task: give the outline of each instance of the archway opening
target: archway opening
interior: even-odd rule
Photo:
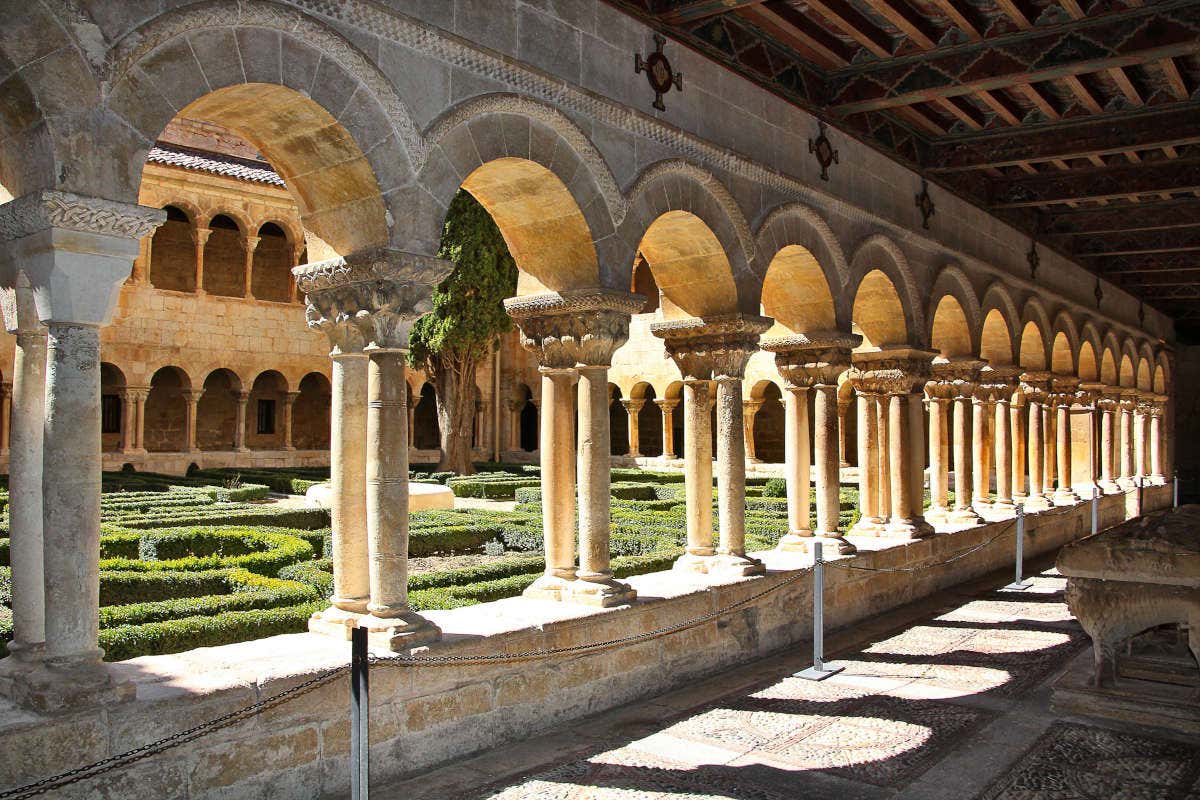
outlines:
[[[1094,382],[1099,379],[1099,367],[1096,356],[1095,350],[1091,342],[1085,341],[1080,349],[1078,361],[1077,374],[1082,381]]]
[[[782,393],[778,385],[770,381],[765,381],[756,386],[752,392],[752,400],[756,406],[753,423],[753,438],[755,457],[762,462],[774,464],[785,463],[785,417]]]
[[[285,376],[274,370],[268,370],[259,374],[254,380],[248,401],[246,443],[251,449],[270,450],[282,449],[284,444],[283,408],[289,388]]]
[[[124,429],[128,422],[124,412],[126,400],[127,383],[124,373],[112,363],[103,362],[100,366],[101,390],[101,428],[102,450],[106,452],[116,452],[121,449],[122,441],[128,433]]]
[[[538,408],[534,402],[532,390],[527,386],[521,385],[524,392],[524,399],[519,414],[519,448],[526,452],[532,452],[538,450],[539,438],[539,421]]]
[[[239,395],[241,391],[241,381],[233,371],[221,368],[213,371],[206,378],[203,385],[203,392],[197,404],[197,446],[203,450],[232,450],[235,446]]]
[[[1020,342],[1019,363],[1022,368],[1032,371],[1043,371],[1047,369],[1047,362],[1045,349],[1044,338],[1036,323],[1030,321],[1023,326]]]
[[[245,235],[233,218],[226,214],[217,214],[208,223],[209,234],[204,247],[203,290],[210,295],[232,297],[243,297],[245,293],[246,245]]]
[[[653,313],[660,308],[660,291],[650,267],[645,258],[639,254],[634,266],[631,282],[631,291],[646,298],[645,303],[638,313],[643,314]]]
[[[980,343],[980,356],[990,364],[998,366],[1013,364],[1012,336],[1008,324],[1000,310],[992,309],[987,314],[982,327]]]
[[[670,211],[654,219],[643,235],[639,249],[650,267],[654,280],[660,291],[662,316],[666,319],[693,317],[703,318],[736,312],[737,308],[737,292],[728,258],[720,241],[707,224],[697,216],[685,211]]]
[[[186,450],[192,444],[187,441],[187,416],[190,399],[191,383],[184,370],[173,366],[165,366],[156,371],[151,378],[150,387],[144,406],[145,421],[144,426],[144,448],[152,452],[178,452]]]
[[[291,268],[295,266],[292,246],[283,227],[273,222],[267,222],[260,227],[257,234],[258,242],[254,250],[252,270],[251,292],[255,299],[278,302],[290,302],[292,293]]]
[[[765,334],[765,338],[801,333],[832,332],[837,326],[833,299],[824,272],[811,252],[798,245],[789,245],[778,251],[767,268],[762,289],[762,313],[774,319],[773,327]]]
[[[1064,332],[1060,331],[1054,337],[1051,350],[1051,370],[1056,374],[1069,376],[1074,374],[1074,366],[1070,341]]]
[[[421,387],[416,405],[413,412],[413,447],[418,450],[439,450],[441,446],[441,435],[437,409],[437,399],[435,387],[430,382],[424,382]]]
[[[168,218],[152,235],[150,250],[149,280],[152,286],[160,289],[184,292],[194,292],[196,288],[196,243],[193,222],[185,211],[174,205],[168,205],[164,207]]]
[[[643,382],[635,386],[631,394],[643,403],[638,411],[639,450],[645,457],[659,457],[663,455],[663,424],[661,408],[656,404],[657,395],[652,385]]]
[[[873,270],[866,275],[859,284],[852,307],[852,323],[856,332],[862,335],[863,340],[858,349],[862,350],[905,345],[909,339],[903,305],[893,281],[881,270]]]
[[[940,299],[934,311],[931,333],[931,345],[945,358],[965,357],[972,354],[971,332],[966,315],[957,299],[952,295],[947,294]]]
[[[614,384],[609,384],[609,399],[610,455],[621,456],[630,454],[629,444],[628,413],[625,405],[622,401],[622,394],[620,388]]]
[[[317,450],[328,449],[330,442],[330,429],[331,389],[329,380],[322,373],[312,372],[305,375],[299,383],[299,394],[295,401],[293,409],[293,444],[298,450]]]

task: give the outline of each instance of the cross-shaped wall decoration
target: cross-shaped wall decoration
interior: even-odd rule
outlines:
[[[665,38],[658,34],[654,34],[655,50],[643,60],[641,54],[635,53],[635,74],[645,71],[649,83],[656,96],[652,106],[661,111],[666,111],[663,97],[674,86],[678,91],[682,91],[683,74],[674,71],[663,51],[666,42]]]
[[[927,181],[922,178],[921,187],[921,192],[915,196],[915,204],[920,211],[923,219],[923,229],[929,229],[929,220],[936,212],[936,208],[928,191]]]
[[[1038,270],[1040,263],[1040,257],[1037,250],[1036,241],[1031,240],[1030,249],[1027,254],[1027,259],[1030,269],[1030,276],[1031,280],[1036,280]]]
[[[826,133],[826,125],[822,122],[818,122],[818,138],[808,140],[808,149],[810,154],[814,154],[821,168],[820,178],[825,181],[829,181],[828,170],[829,165],[839,163],[839,153],[837,149],[833,148],[832,144]]]
[[[1095,283],[1094,292],[1097,308],[1099,308],[1103,297],[1103,293],[1099,276],[1097,277]]]

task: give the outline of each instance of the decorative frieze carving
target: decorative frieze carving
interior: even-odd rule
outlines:
[[[550,368],[572,368],[578,364],[607,367],[611,364],[612,354],[628,339],[629,319],[646,303],[643,296],[605,289],[596,289],[575,292],[549,293],[505,300],[505,308],[521,330],[522,347],[538,354],[540,366]]]
[[[759,338],[773,323],[772,319],[755,315],[729,314],[702,319],[692,318],[655,323],[650,326],[651,333],[664,340],[665,350],[675,362],[686,380],[730,380],[742,378],[749,358],[759,349]]]
[[[51,190],[46,190],[25,195],[0,206],[0,242],[12,241],[49,229],[62,229],[137,240],[147,236],[166,220],[166,212],[159,209]]]
[[[933,352],[907,348],[892,349],[855,354],[848,377],[856,390],[863,393],[888,395],[911,394],[924,385],[932,373],[932,360],[937,354]]]
[[[1019,384],[1022,371],[1019,367],[1005,366],[984,366],[979,370],[975,395],[979,400],[994,402],[1000,400],[1010,399]]]
[[[949,399],[972,396],[976,389],[980,370],[986,363],[975,359],[956,359],[935,359],[931,365],[930,378],[925,385],[925,394],[932,399]]]
[[[820,333],[800,334],[781,337],[771,337],[760,342],[760,349],[774,353],[776,366],[789,388],[811,387],[821,385],[836,385],[839,376],[850,367],[852,350],[862,342],[862,336],[832,332],[827,334]]]

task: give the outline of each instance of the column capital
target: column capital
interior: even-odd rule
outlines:
[[[538,355],[539,364],[550,367],[571,368],[579,364],[598,367],[609,367],[614,351],[627,341],[630,317],[644,305],[645,297],[610,289],[597,288],[556,293],[549,293],[506,299],[503,305],[520,329],[522,347]]]
[[[664,411],[671,412],[679,405],[680,401],[679,399],[671,399],[666,398],[662,399],[656,399],[652,401]]]
[[[259,236],[250,235],[245,237],[245,246],[248,257],[253,255],[257,247],[261,240]]]
[[[675,362],[685,379],[700,380],[739,380],[743,377],[746,364],[753,353],[759,349],[759,337],[772,325],[772,320],[761,316],[742,314],[731,314],[702,318],[690,318],[653,323],[650,327],[652,333],[663,340],[667,353]]]
[[[823,333],[809,333],[763,339],[760,343],[761,349],[775,354],[776,367],[790,388],[794,386],[836,385],[839,376],[850,367],[853,348],[861,344],[862,336],[837,332]]]
[[[1049,400],[1056,405],[1070,405],[1074,403],[1080,382],[1078,377],[1052,374],[1049,382],[1050,394]]]
[[[977,387],[975,395],[978,399],[988,402],[1006,402],[1010,400],[1020,381],[1021,368],[1009,365],[985,366],[979,369]]]
[[[196,246],[202,248],[206,245],[208,239],[211,235],[212,231],[209,227],[198,226],[190,229],[189,233],[191,238]]]
[[[1091,381],[1082,381],[1078,387],[1075,396],[1075,403],[1079,405],[1095,407],[1102,398],[1107,387],[1102,383]]]
[[[1050,385],[1053,376],[1050,372],[1038,371],[1026,371],[1020,374],[1020,390],[1030,401],[1045,404],[1048,400]]]
[[[452,262],[435,257],[405,252],[392,247],[373,247],[342,257],[296,267],[292,271],[298,287],[305,295],[309,328],[325,330],[336,350],[355,350],[369,344],[384,349],[407,349],[409,332],[415,320],[432,308],[432,296],[435,289],[454,267]]]
[[[633,399],[623,399],[620,401],[623,407],[628,411],[635,413],[639,412],[644,407],[645,403],[644,399],[635,398]]]
[[[974,392],[980,369],[987,363],[978,359],[957,357],[945,358],[934,358],[931,367],[931,375],[925,386],[925,392],[930,399],[947,400],[960,396],[969,396]]]
[[[914,393],[922,387],[931,375],[932,361],[937,353],[909,347],[896,347],[854,353],[849,377],[856,390],[870,394],[895,395],[905,395]]]
[[[289,391],[284,394],[284,398],[285,404],[290,405],[294,403],[301,393],[298,391]]]
[[[0,286],[16,287],[18,273],[24,273],[32,287],[38,316],[42,321],[92,325],[107,325],[116,306],[119,292],[141,250],[141,239],[153,232],[166,218],[165,210],[58,191],[46,190],[26,195],[0,206]]]
[[[246,390],[235,390],[231,392],[231,394],[236,402],[240,404],[247,403],[250,396],[250,392]]]

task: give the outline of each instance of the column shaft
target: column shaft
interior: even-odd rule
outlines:
[[[581,580],[596,583],[612,580],[610,561],[610,434],[607,368],[602,366],[585,366],[578,369],[580,379],[578,394],[579,416],[579,464],[578,487],[580,552],[578,576]],[[631,421],[636,418],[636,412],[630,412]]]
[[[623,404],[627,412],[628,420],[627,428],[628,440],[628,456],[632,458],[640,457],[640,436],[639,413],[645,401],[627,400]],[[607,393],[607,385],[604,389]]]
[[[246,441],[246,417],[249,394],[245,392],[235,392],[236,415],[235,413],[234,447],[235,451],[243,452],[247,450]],[[334,408],[332,418],[337,419],[336,409],[337,405],[337,391],[336,386],[333,393],[333,402]],[[338,370],[337,361],[335,358],[334,366],[335,376]],[[365,379],[362,399],[365,403]],[[335,462],[334,455],[331,451],[331,464]]]
[[[989,402],[977,399],[973,402],[972,425],[972,439],[973,451],[972,470],[974,503],[975,507],[985,507],[990,504],[990,471],[988,439]]]
[[[368,358],[361,352],[342,352],[335,350],[332,355],[331,430],[330,444],[332,505],[331,509],[334,592],[331,602],[336,608],[352,612],[366,612],[370,593],[366,499],[366,445]],[[239,427],[244,444],[245,402],[239,402]]]
[[[1028,428],[1029,480],[1029,499],[1033,500],[1044,493],[1043,472],[1044,450],[1042,421],[1042,403],[1032,400],[1028,404],[1029,411]]]
[[[954,507],[956,519],[977,519],[972,509],[973,501],[973,479],[972,460],[973,456],[972,437],[973,426],[972,415],[972,403],[969,397],[961,395],[954,398],[954,448],[955,500]]]
[[[1120,476],[1122,480],[1128,481],[1132,479],[1133,475],[1132,442],[1132,412],[1128,407],[1122,406],[1120,410],[1119,455]]]
[[[1101,479],[1107,488],[1113,481],[1113,454],[1114,450],[1113,427],[1113,409],[1106,405],[1101,411],[1100,464]]]
[[[788,537],[811,537],[810,480],[808,398],[808,387],[788,387],[785,392],[785,474],[788,505]]]
[[[947,402],[941,398],[931,397],[928,402],[929,412],[928,446],[930,462],[930,515],[944,516],[947,512],[949,470],[946,462],[948,439],[946,428]]]
[[[575,456],[572,387],[576,376],[575,369],[542,368],[542,373],[540,430],[540,448],[544,543],[546,571],[538,590],[553,593],[564,589],[564,583],[576,578],[575,557]]]
[[[38,648],[45,639],[45,607],[43,521],[43,431],[45,416],[47,334],[41,327],[31,331],[18,331],[15,344],[13,384],[13,410],[9,464],[10,561],[12,589],[13,637],[7,648],[15,655],[32,654],[30,648]]]
[[[148,392],[144,389],[139,389],[136,393],[135,401],[136,405],[136,421],[135,426],[136,434],[135,447],[139,452],[145,450],[144,439],[145,417],[145,403]]]
[[[1165,480],[1163,471],[1162,452],[1161,418],[1160,413],[1155,413],[1149,416],[1149,464],[1151,477],[1157,481]]]
[[[745,556],[745,494],[746,462],[745,431],[743,419],[742,381],[739,377],[717,380],[717,443],[718,451],[717,466],[719,529],[720,540],[718,554],[728,556]]]
[[[876,496],[878,482],[875,475],[878,465],[878,452],[877,415],[875,409],[875,397],[862,392],[857,392],[857,423],[859,491],[859,504],[860,518],[856,528],[873,529],[878,522],[879,511]]]
[[[185,452],[198,452],[197,437],[197,419],[198,403],[202,395],[202,390],[184,391],[185,411]]]
[[[1026,458],[1025,413],[1025,406],[1013,403],[1009,408],[1010,421],[1010,434],[1009,439],[1011,450],[1011,487],[1014,501],[1026,498],[1028,494]]]
[[[11,383],[7,383],[0,386],[0,453],[9,453],[11,442],[12,395],[13,388]]]
[[[815,386],[815,440],[817,535],[824,537],[841,537],[838,527],[840,507],[839,491],[840,487],[839,420],[836,384]],[[853,552],[853,547],[843,540],[842,552]]]
[[[1057,469],[1057,482],[1056,501],[1060,504],[1069,504],[1078,499],[1072,488],[1071,459],[1070,400],[1060,400],[1057,406],[1056,437]]]
[[[1011,477],[1012,473],[1012,450],[1010,437],[1009,402],[1007,398],[1002,397],[995,402],[994,439],[996,477],[996,505],[1004,507],[1012,507]]]
[[[709,404],[710,388],[708,381],[700,380],[688,380],[684,382],[685,438],[685,486],[686,500],[687,554],[695,556],[709,556],[715,553],[712,543],[712,460]]]
[[[289,392],[284,396],[283,407],[283,450],[295,450],[292,439],[293,435],[293,416],[294,402],[298,396],[298,392]],[[405,414],[405,422],[407,428],[407,415]]]
[[[887,395],[889,437],[890,505],[890,519],[887,529],[889,534],[917,538],[930,534],[928,525],[916,509],[913,491],[912,464],[915,457],[910,436],[910,399],[915,396],[906,393]]]
[[[876,424],[877,441],[876,448],[876,462],[874,471],[876,479],[876,505],[880,523],[885,525],[891,516],[892,508],[891,480],[892,474],[890,459],[891,454],[890,439],[890,406],[888,395],[880,394],[875,397],[874,407],[877,419]]]
[[[670,401],[671,404],[664,403],[661,405],[663,442],[663,457],[672,459],[676,457],[674,440],[673,417],[673,410],[675,406],[675,401]]]
[[[121,406],[120,433],[119,451],[123,453],[130,453],[133,447],[133,423],[135,414],[134,409],[134,393],[126,388],[120,392]]]
[[[406,351],[392,348],[370,348],[368,360],[366,442],[366,497],[370,595],[368,610],[374,617],[389,618],[407,613],[408,505],[408,464],[405,365]]]

